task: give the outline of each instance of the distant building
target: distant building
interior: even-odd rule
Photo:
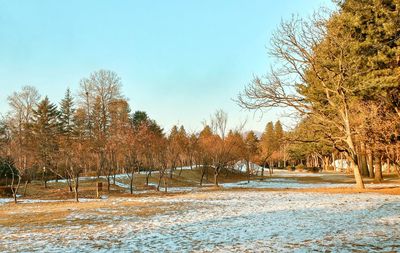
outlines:
[[[243,172],[247,172],[247,164],[245,160],[241,160],[236,163],[235,164],[233,168],[234,170]],[[250,174],[256,175],[260,173],[262,169],[262,166],[260,166],[254,163],[250,162],[249,164],[250,168]]]
[[[346,171],[350,166],[351,165],[349,161],[345,159],[339,159],[335,160],[331,165],[335,168],[335,171]]]

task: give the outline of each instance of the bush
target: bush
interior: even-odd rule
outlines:
[[[13,196],[13,192],[10,186],[0,186],[0,196],[5,197],[9,197]]]
[[[307,167],[306,170],[313,173],[317,173],[321,171],[321,168],[319,167]]]
[[[290,166],[286,166],[286,169],[289,171],[295,171],[295,169],[296,169],[294,165],[288,165]]]
[[[297,171],[303,171],[305,168],[306,167],[302,164],[297,165],[295,168]]]
[[[16,176],[18,175],[18,171],[16,169],[12,160],[8,158],[0,158],[0,179],[9,178],[11,178],[13,174]]]

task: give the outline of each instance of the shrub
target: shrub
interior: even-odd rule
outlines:
[[[297,165],[295,168],[297,171],[303,171],[305,168],[306,167],[302,164]]]
[[[5,197],[11,197],[13,194],[13,192],[10,186],[0,186],[0,196]]]
[[[289,165],[285,167],[287,168],[286,169],[289,171],[294,171],[296,169],[294,165]]]
[[[331,165],[330,164],[327,168],[328,171],[334,171],[335,169],[335,167]]]
[[[321,168],[319,167],[307,167],[306,170],[313,173],[317,173],[320,172]]]
[[[18,171],[16,169],[12,160],[8,158],[0,158],[0,179],[7,178],[11,178],[13,174],[16,176],[18,175]]]

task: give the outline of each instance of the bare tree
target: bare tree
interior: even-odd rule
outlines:
[[[87,134],[91,140],[92,147],[98,158],[97,165],[97,176],[99,177],[104,171],[107,164],[111,165],[110,155],[107,155],[106,144],[108,142],[109,134],[108,130],[111,122],[110,107],[113,101],[122,98],[121,91],[121,81],[116,73],[108,70],[100,70],[90,74],[89,78],[83,78],[80,83],[80,89],[79,93],[81,106],[85,107],[86,115]]]
[[[38,91],[33,86],[24,86],[21,91],[15,92],[10,96],[8,97],[8,101],[11,111],[7,119],[7,125],[11,132],[13,138],[11,139],[10,146],[10,154],[14,161],[14,165],[17,170],[17,175],[13,174],[13,178],[11,188],[13,192],[14,202],[17,203],[17,196],[22,177],[26,176],[29,162],[32,158],[29,154],[28,127],[32,120],[32,116],[35,107],[40,98]],[[16,185],[14,189],[14,184]]]
[[[335,127],[337,131],[329,132],[336,134],[330,136],[334,145],[338,150],[346,152],[354,165],[354,174],[356,182],[358,188],[365,188],[360,172],[355,141],[356,130],[352,120],[352,116],[357,108],[353,107],[354,96],[357,87],[351,85],[355,82],[354,77],[360,75],[359,71],[353,61],[348,44],[351,38],[347,34],[343,34],[338,26],[332,26],[330,21],[321,16],[316,14],[309,21],[295,17],[286,22],[282,22],[278,30],[273,36],[271,54],[279,61],[264,79],[256,77],[253,81],[238,98],[239,105],[248,109],[258,109],[276,107],[288,107],[293,109],[301,115],[315,118],[318,124],[327,126],[328,128]]]

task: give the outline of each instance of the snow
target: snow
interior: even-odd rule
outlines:
[[[232,183],[228,183],[220,184],[225,188],[246,188],[269,189],[286,189],[288,188],[293,189],[314,188],[318,188],[322,187],[327,188],[353,187],[354,187],[354,184],[348,184],[340,183],[342,184],[322,183],[303,183],[297,182],[299,181],[295,179],[291,179],[269,178],[271,179],[266,179],[262,181],[252,181],[251,180],[249,184],[248,181],[244,181]]]
[[[314,182],[300,182],[296,179],[280,178],[269,178],[262,181],[256,180],[258,181],[243,181],[232,183],[225,183],[220,185],[226,188],[243,188],[266,189],[296,189],[319,188],[350,188],[356,186],[351,183],[336,183],[322,182],[318,183]],[[387,188],[400,187],[400,184],[394,184],[386,183],[384,184],[365,184],[365,188]]]
[[[70,215],[66,217],[67,224],[58,225],[46,224],[46,229],[32,225],[21,227],[0,227],[0,251],[13,252],[19,251],[62,252],[174,252],[287,252],[332,251],[393,252],[400,251],[400,196],[372,194],[339,194],[283,192],[230,191],[217,191],[219,192],[197,193],[172,197],[125,198],[102,200],[112,201],[112,205],[94,210],[72,210]],[[166,211],[147,216],[136,215],[131,211],[138,207],[118,204],[127,201],[139,201]],[[81,220],[91,220],[93,223],[80,223]]]
[[[10,202],[14,201],[13,200],[12,198],[0,198],[0,205]]]

